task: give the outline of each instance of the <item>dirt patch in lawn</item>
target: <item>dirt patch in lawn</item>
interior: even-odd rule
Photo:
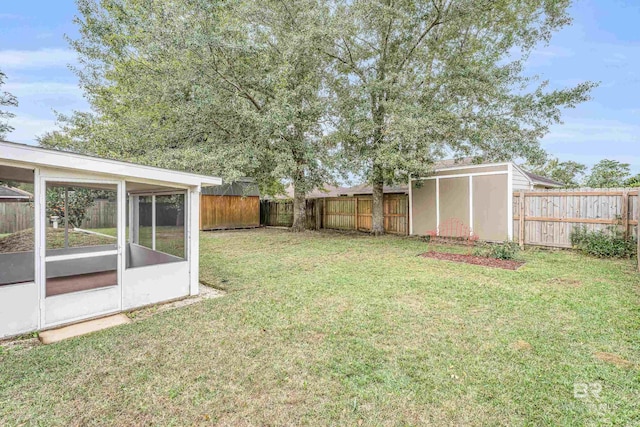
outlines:
[[[526,341],[522,340],[517,340],[516,342],[512,343],[512,348],[519,351],[529,351],[533,349],[532,345]]]
[[[471,255],[430,251],[422,254],[420,256],[427,258],[465,263],[474,265],[478,265],[496,268],[500,268],[510,270],[516,270],[525,263],[524,261],[508,260],[504,260],[493,258],[483,257]]]
[[[607,363],[609,363],[621,368],[634,368],[636,365],[632,362],[625,359],[617,355],[612,353],[602,352],[597,352],[594,354],[597,359]]]
[[[547,283],[554,286],[570,288],[578,288],[582,286],[582,282],[580,280],[568,278],[553,278]]]

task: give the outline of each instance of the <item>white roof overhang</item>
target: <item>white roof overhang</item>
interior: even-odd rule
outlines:
[[[32,146],[4,141],[0,141],[0,161],[7,160],[29,166],[49,167],[80,171],[87,173],[106,174],[127,179],[139,179],[145,181],[156,181],[191,186],[213,186],[222,184],[222,178],[195,174],[113,160]]]

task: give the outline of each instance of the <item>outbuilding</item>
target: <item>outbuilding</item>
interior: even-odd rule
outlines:
[[[33,189],[33,199],[27,212],[31,220],[22,222],[31,226],[0,236],[0,338],[54,327],[199,293],[199,234],[200,193],[202,187],[221,185],[221,178],[205,176],[0,141],[0,181],[18,183]],[[109,200],[118,216],[113,228],[88,221],[86,212],[98,200]]]
[[[504,241],[513,239],[513,193],[517,191],[562,187],[562,183],[528,172],[512,162],[503,163],[471,164],[441,164],[432,175],[411,180],[409,186],[410,214],[410,235],[433,235],[462,238],[461,232],[485,241]]]
[[[242,178],[230,183],[224,183],[219,186],[203,188],[201,198],[200,230],[217,230],[260,227],[260,194],[258,186],[252,178]]]

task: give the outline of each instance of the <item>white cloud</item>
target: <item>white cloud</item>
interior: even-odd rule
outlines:
[[[76,62],[76,52],[67,49],[53,48],[47,48],[36,50],[0,50],[0,61],[3,71],[10,69],[19,70],[31,69],[54,68],[66,67],[69,64]]]
[[[41,135],[46,132],[57,128],[55,119],[47,119],[34,117],[26,115],[22,115],[16,114],[16,116],[8,121],[10,125],[16,129],[7,135],[6,138],[9,141],[30,144],[36,144],[36,137]]]

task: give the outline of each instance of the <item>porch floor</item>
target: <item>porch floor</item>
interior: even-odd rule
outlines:
[[[50,278],[47,279],[46,288],[46,296],[48,297],[68,293],[104,287],[113,286],[117,285],[117,270],[69,276]]]

